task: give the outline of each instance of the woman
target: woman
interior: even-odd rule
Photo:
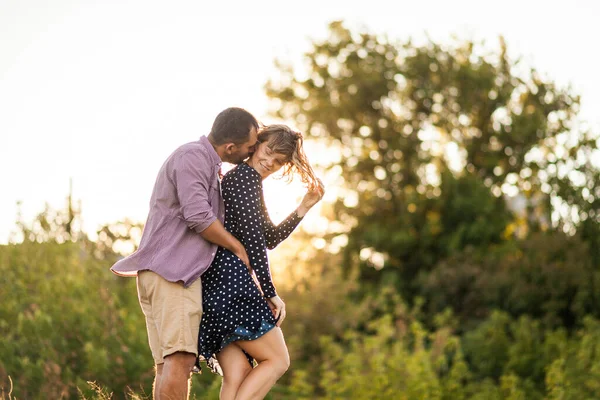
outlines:
[[[256,150],[246,163],[241,164],[226,174],[222,181],[222,192],[226,210],[225,227],[245,245],[255,278],[240,259],[224,248],[219,248],[211,267],[202,276],[203,298],[203,313],[199,336],[199,357],[206,360],[212,370],[223,375],[221,399],[262,399],[289,366],[289,356],[280,326],[285,317],[285,304],[277,294],[271,278],[267,256],[267,248],[271,249],[289,236],[309,209],[322,198],[324,191],[322,183],[316,177],[304,153],[302,135],[283,125],[273,125],[263,128],[259,134]],[[268,216],[263,196],[262,180],[283,168],[283,175],[290,178],[296,172],[308,187],[308,191],[298,208],[276,227]],[[259,364],[253,369],[254,359]]]

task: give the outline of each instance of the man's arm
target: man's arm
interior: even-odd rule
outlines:
[[[211,185],[209,172],[212,168],[203,155],[192,151],[188,151],[180,156],[176,161],[173,171],[173,180],[175,184],[183,218],[190,229],[196,230],[204,239],[229,250],[237,256],[249,267],[249,260],[244,247],[234,236],[227,232],[221,223],[214,214],[208,199],[208,193]]]
[[[216,220],[200,233],[200,234],[204,239],[225,248],[229,250],[243,261],[247,267],[250,267],[249,259],[245,249],[241,242],[228,232],[226,230],[220,222],[219,220]]]
[[[204,230],[217,219],[213,212],[209,199],[209,192],[211,185],[210,178],[209,178],[212,167],[206,160],[204,155],[196,151],[187,151],[179,156],[174,162],[171,179],[175,186],[180,207],[181,214],[188,227],[199,233]]]

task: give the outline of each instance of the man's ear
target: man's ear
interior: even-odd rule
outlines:
[[[228,143],[226,144],[225,145],[225,151],[227,154],[231,154],[235,153],[236,147],[237,146],[233,143]]]

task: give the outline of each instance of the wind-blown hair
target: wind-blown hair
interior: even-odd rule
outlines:
[[[285,163],[282,168],[282,175],[290,181],[295,173],[300,175],[302,182],[307,185],[309,189],[313,189],[319,186],[319,182],[308,160],[303,148],[303,135],[282,124],[275,124],[262,127],[258,133],[258,143],[266,143],[273,152],[285,155],[286,157]]]

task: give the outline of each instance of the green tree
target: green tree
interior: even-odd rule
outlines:
[[[579,98],[569,90],[559,88],[535,70],[510,59],[504,41],[500,39],[499,51],[488,51],[483,45],[467,41],[446,45],[430,42],[424,45],[395,42],[371,33],[350,31],[340,21],[330,24],[329,37],[322,41],[315,41],[306,55],[304,68],[300,71],[279,62],[280,78],[266,84],[267,95],[271,96],[274,115],[294,122],[309,135],[339,152],[326,166],[343,176],[344,187],[335,209],[335,219],[347,225],[349,239],[345,251],[347,268],[369,259],[369,254],[378,254],[383,274],[367,268],[361,270],[364,280],[375,281],[389,270],[401,272],[400,284],[409,289],[419,270],[428,270],[450,252],[470,244],[480,245],[501,240],[499,233],[509,226],[504,207],[494,200],[504,194],[520,193],[527,199],[523,226],[524,232],[547,229],[550,223],[551,199],[574,208],[575,213],[556,210],[558,218],[571,233],[580,222],[590,219],[596,227],[600,217],[596,212],[600,196],[599,171],[592,164],[592,157],[598,154],[594,135],[576,128]],[[459,193],[465,199],[451,198],[467,216],[459,222],[459,236],[452,230],[453,216],[442,209],[451,194],[443,191],[465,184],[471,185]],[[476,217],[469,216],[473,204]],[[449,225],[437,230],[446,221]]]

